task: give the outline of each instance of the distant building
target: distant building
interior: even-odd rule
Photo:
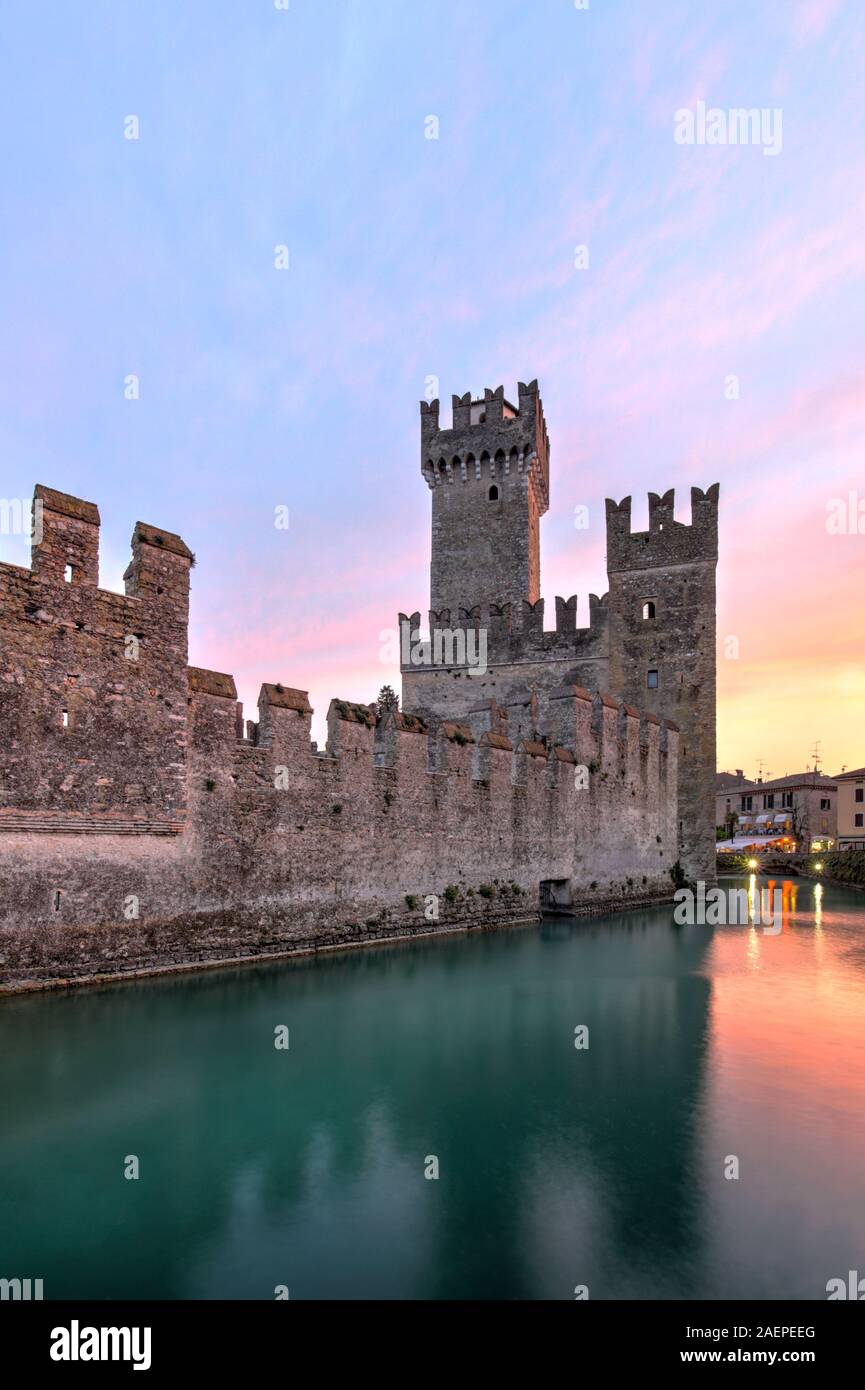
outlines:
[[[725,771],[716,773],[716,825],[718,829],[728,826],[733,816],[737,816],[740,809],[739,792],[744,787],[750,788],[752,780],[746,777],[742,769],[736,769],[735,772]]]
[[[839,780],[812,770],[767,781],[745,779],[741,769],[734,773],[718,773],[716,781],[716,823],[718,827],[729,827],[735,815],[734,835],[773,838],[789,837],[809,842],[809,848],[828,849],[834,847],[838,831]],[[865,780],[865,771],[857,775]]]
[[[842,773],[833,779],[838,784],[837,845],[838,849],[865,848],[865,767]]]

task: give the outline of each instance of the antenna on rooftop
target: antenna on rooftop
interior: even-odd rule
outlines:
[[[815,742],[814,748],[812,750],[812,756],[814,760],[814,771],[816,774],[819,770],[819,764],[821,760],[820,748],[821,740],[817,739]]]

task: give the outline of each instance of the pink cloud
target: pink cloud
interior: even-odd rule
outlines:
[[[801,47],[818,40],[824,33],[843,7],[844,0],[799,0],[792,17],[792,26],[795,42]]]

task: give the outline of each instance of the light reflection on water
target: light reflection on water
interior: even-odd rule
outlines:
[[[784,886],[783,929],[673,927],[672,908],[480,934],[299,962],[4,1001],[0,1009],[0,1277],[43,1277],[47,1297],[272,1297],[275,1285],[287,1284],[292,1297],[572,1297],[575,1285],[587,1284],[592,1298],[823,1298],[827,1280],[865,1266],[865,895],[803,882]],[[139,1155],[141,1180],[123,1179],[124,1158]],[[291,1028],[289,1052],[273,1048],[274,1028]],[[589,1050],[574,1048],[576,1026],[589,1026]],[[739,1159],[739,1181],[723,1177],[730,1156]],[[440,1161],[438,1181],[423,1178],[432,1155]]]

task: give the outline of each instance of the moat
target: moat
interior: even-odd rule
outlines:
[[[671,906],[596,920],[564,920],[304,960],[6,999],[0,1003],[0,1277],[43,1278],[45,1298],[271,1298],[279,1285],[293,1298],[573,1298],[576,1285],[588,1286],[590,1298],[826,1298],[826,1282],[865,1265],[865,894],[800,882],[780,935],[747,928],[674,927]],[[730,1155],[739,1158],[739,1180],[723,1176]],[[589,1027],[588,1049],[573,1045],[580,1025]],[[123,1177],[130,1155],[138,1158],[138,1180]],[[274,1046],[280,1027],[288,1028],[288,1049]],[[435,1155],[439,1179],[424,1177]]]

